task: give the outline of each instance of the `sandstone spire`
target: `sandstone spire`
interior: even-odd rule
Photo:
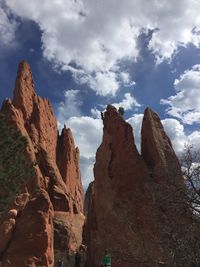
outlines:
[[[28,139],[27,154],[27,161],[32,162],[33,176],[30,180],[27,176],[26,192],[30,197],[20,209],[21,217],[17,217],[14,221],[7,217],[2,229],[0,226],[0,234],[5,241],[0,248],[0,256],[3,260],[3,267],[5,267],[8,260],[13,261],[17,256],[16,250],[13,250],[15,237],[15,233],[21,233],[21,240],[20,244],[27,244],[27,249],[32,250],[34,246],[38,246],[37,233],[39,236],[42,224],[45,234],[40,242],[42,247],[36,256],[50,259],[45,263],[36,259],[32,266],[37,266],[41,265],[51,267],[54,265],[53,258],[53,251],[56,261],[58,256],[62,258],[66,258],[66,254],[72,255],[80,247],[82,240],[82,228],[84,220],[83,211],[83,192],[80,175],[79,158],[79,152],[74,143],[71,131],[65,127],[62,136],[58,138],[57,122],[53,113],[53,109],[49,101],[36,95],[30,67],[27,62],[23,61],[19,64],[18,73],[15,84],[13,101],[9,100],[4,101],[1,111],[4,114],[7,124],[12,126]],[[29,242],[28,237],[29,226],[19,222],[25,222],[30,218],[34,231],[33,239]],[[44,192],[36,196],[40,199],[45,194],[44,209],[44,216],[38,217],[38,214],[42,214],[43,207],[39,205],[37,199],[33,201],[37,192]],[[20,263],[20,267],[26,267],[29,256],[25,251],[20,254],[21,259]],[[51,225],[46,225],[53,220],[53,227],[54,235],[50,230],[47,234],[45,229],[50,229]],[[18,213],[19,208],[13,204],[11,205]],[[10,231],[5,230],[5,225],[8,225]],[[55,154],[58,150],[58,161]],[[57,148],[57,140],[60,140]],[[22,264],[23,258],[26,263]],[[52,206],[54,211],[50,212]],[[33,259],[35,255],[33,250]],[[53,249],[53,241],[54,243],[54,252]],[[21,192],[20,196],[25,192]],[[60,242],[61,238],[64,241]]]
[[[170,179],[174,182],[179,184],[182,183],[183,185],[183,181],[180,164],[176,155],[173,149],[171,142],[169,138],[165,132],[162,124],[158,115],[153,111],[149,107],[145,111],[143,119],[142,128],[141,135],[142,133],[141,152],[143,157],[147,165],[151,170],[153,176],[156,181],[161,183],[164,182],[169,182],[166,180]]]
[[[83,212],[83,190],[81,182],[80,172],[79,161],[80,161],[79,156],[79,150],[75,145],[71,130],[66,128],[66,126],[65,125],[62,131],[61,136],[58,137],[57,152],[57,164],[61,174],[62,178],[66,185],[69,191],[70,192],[74,202],[73,205],[74,213]]]
[[[86,240],[88,247],[87,267],[91,267],[102,258],[106,247],[112,256],[112,262],[114,266],[119,267],[142,267],[169,266],[184,266],[189,266],[195,262],[195,255],[193,245],[195,242],[199,245],[199,239],[195,236],[200,226],[192,220],[192,215],[189,208],[180,165],[171,144],[170,140],[166,134],[158,115],[149,108],[145,110],[142,127],[142,156],[140,156],[135,146],[131,125],[127,124],[114,107],[108,106],[106,111],[102,116],[104,126],[102,143],[97,151],[94,169],[94,184],[90,185],[87,195],[86,202],[87,211],[86,230]],[[189,257],[185,257],[186,254],[193,255]]]
[[[17,77],[15,83],[14,95],[13,100],[13,104],[16,108],[21,109],[22,112],[25,120],[30,118],[31,115],[33,111],[33,98],[35,95],[34,83],[33,80],[32,75],[29,64],[25,61],[21,61],[19,65]]]
[[[151,216],[153,204],[152,203],[152,198],[147,188],[149,177],[148,170],[135,145],[133,136],[132,127],[127,123],[113,106],[108,106],[103,118],[104,127],[103,134],[103,141],[97,151],[94,169],[94,188],[91,198],[92,202],[89,207],[87,223],[90,231],[86,230],[88,234],[88,266],[91,267],[102,258],[106,247],[113,256],[113,265],[119,267],[123,266],[126,261],[126,267],[143,267],[147,265],[143,264],[149,257],[156,262],[160,258],[159,246],[157,242],[153,221]]]

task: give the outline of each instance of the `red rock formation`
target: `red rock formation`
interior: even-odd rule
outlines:
[[[23,61],[19,64],[19,65],[17,77],[16,79],[14,93],[13,104],[16,108],[21,110],[23,115],[24,120],[30,119],[31,116],[33,111],[33,99],[36,95],[35,93],[34,84],[30,67],[27,62]]]
[[[3,255],[2,264],[1,266],[5,267],[12,266],[18,267],[37,266],[46,266],[48,267],[53,266],[54,259],[53,256],[53,220],[52,222],[53,214],[53,208],[49,198],[47,192],[43,190],[37,193],[39,194],[30,199],[22,212],[20,217],[17,221],[15,226],[15,230],[12,236],[11,242],[6,250]]]
[[[36,95],[35,92],[34,85],[30,68],[27,62],[24,61],[19,64],[18,74],[16,79],[14,93],[14,97],[12,103],[17,110],[22,113],[24,120],[24,125],[30,137],[34,147],[36,154],[38,150],[42,149],[46,151],[49,157],[50,157],[55,161],[56,157],[57,133],[57,122],[53,114],[52,107],[47,99],[43,99]]]
[[[169,178],[176,184],[183,185],[183,179],[180,164],[176,155],[173,149],[171,142],[169,138],[166,134],[163,127],[161,122],[159,116],[148,107],[145,111],[143,119],[142,128],[141,135],[142,133],[141,152],[143,157],[147,165],[152,172],[152,175],[156,181],[156,182],[160,183],[164,183],[169,182],[168,179]]]
[[[196,236],[198,225],[193,227],[192,215],[188,208],[185,190],[179,162],[175,154],[170,141],[165,132],[158,115],[149,109],[145,111],[142,128],[142,156],[140,156],[135,146],[131,125],[127,124],[114,107],[108,105],[107,110],[102,118],[104,124],[103,141],[97,151],[94,169],[94,185],[90,186],[86,200],[88,209],[86,231],[86,241],[88,245],[87,267],[93,267],[102,259],[105,249],[108,249],[112,257],[113,266],[118,267],[132,267],[179,266],[195,266],[197,255],[192,243],[199,244],[199,240]],[[185,255],[193,255],[189,257],[185,257]]]
[[[61,134],[58,139],[57,152],[57,164],[61,174],[62,178],[66,185],[73,199],[73,207],[74,213],[84,212],[83,211],[83,190],[80,178],[80,170],[79,163],[80,161],[79,156],[79,152],[78,148],[75,147],[74,141],[71,130],[70,129],[66,129],[66,125],[64,127]]]
[[[88,215],[87,228],[89,229],[88,248],[88,266],[91,267],[98,263],[102,258],[105,249],[108,249],[112,256],[113,262],[113,266],[118,267],[126,266],[127,267],[136,267],[155,266],[160,259],[160,251],[154,227],[154,223],[151,217],[153,204],[152,198],[148,188],[149,173],[145,164],[138,152],[135,145],[131,126],[127,123],[124,120],[114,107],[108,105],[103,121],[104,125],[103,140],[97,151],[94,169],[94,191],[91,198],[93,200]],[[151,264],[148,263],[151,258]]]
[[[155,221],[161,245],[165,255],[167,266],[175,266],[175,260],[178,267],[179,266],[192,266],[192,264],[188,257],[185,259],[184,255],[188,254],[192,255],[193,251],[189,251],[192,242],[187,241],[193,236],[192,228],[187,227],[192,224],[192,215],[189,209],[184,184],[184,182],[179,161],[174,151],[170,140],[165,132],[159,117],[156,113],[149,108],[147,108],[144,114],[142,126],[142,136],[141,149],[142,155],[148,167],[152,177],[151,190],[155,203],[154,213],[156,214]],[[180,259],[176,258],[178,254]],[[188,228],[192,230],[188,232]]]
[[[87,251],[87,255],[88,255],[87,259],[86,266],[89,266],[97,261],[96,257],[96,253],[94,253],[94,249],[91,244],[93,244],[95,239],[96,241],[97,239],[97,221],[96,216],[95,201],[94,196],[95,198],[94,189],[94,182],[91,182],[88,187],[87,191],[86,192],[84,204],[84,213],[86,217],[85,225],[84,230],[84,234],[83,238],[85,243],[88,244]]]
[[[72,135],[69,130],[63,129],[61,137],[58,136],[57,123],[53,114],[53,110],[48,100],[43,99],[36,95],[32,75],[28,63],[24,61],[19,64],[18,76],[15,83],[14,96],[13,101],[6,99],[3,104],[1,111],[5,116],[8,125],[16,128],[28,140],[27,155],[27,160],[32,162],[34,174],[32,178],[28,179],[26,189],[30,195],[34,195],[36,190],[45,190],[49,195],[55,214],[49,212],[51,218],[55,223],[57,216],[64,229],[64,235],[66,235],[65,250],[70,253],[77,250],[81,243],[81,237],[84,218],[82,214],[83,210],[83,192],[80,175],[79,164],[79,152],[75,147]],[[29,208],[33,205],[28,202],[20,218],[13,223],[5,216],[4,226],[7,220],[8,229],[10,230],[5,231],[5,227],[0,228],[0,233],[6,232],[5,236],[4,249],[1,250],[2,255],[6,255],[7,259],[13,261],[17,254],[12,254],[13,248],[15,240],[12,233],[13,228],[24,236],[23,242],[33,250],[34,240],[29,242],[25,239],[29,238],[27,233],[23,234],[24,226],[17,221],[26,222],[30,212]],[[39,251],[44,254],[44,257],[51,259],[48,264],[43,266],[53,266],[52,246],[44,238],[43,249]],[[35,230],[40,229],[38,223],[42,223],[37,218],[37,209],[32,210],[36,213],[36,217],[31,213],[32,224],[35,225]],[[21,257],[26,258],[27,262],[30,255],[22,252]],[[57,251],[64,248],[59,248],[59,244],[55,244]],[[62,231],[61,238],[65,238]],[[9,245],[5,250],[5,244]],[[37,263],[29,263],[38,266]],[[57,161],[56,154],[59,155]],[[62,218],[59,217],[62,212]],[[65,222],[68,217],[68,223]],[[57,139],[59,141],[57,146]],[[37,257],[41,258],[41,255]]]

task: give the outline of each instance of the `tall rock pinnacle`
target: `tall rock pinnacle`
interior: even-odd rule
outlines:
[[[173,149],[171,142],[169,138],[165,132],[159,117],[156,113],[149,108],[148,107],[145,111],[143,119],[142,128],[141,135],[142,133],[141,152],[143,157],[148,167],[152,170],[154,178],[160,183],[165,182],[168,178],[179,184],[182,183],[183,185],[183,179],[179,161]]]
[[[57,164],[61,174],[63,180],[72,196],[73,200],[73,208],[75,213],[82,212],[83,212],[83,190],[80,177],[79,156],[79,149],[75,146],[74,141],[71,130],[64,127],[62,131],[61,136],[58,137],[57,154]]]
[[[174,259],[171,255],[175,254],[184,255],[190,246],[187,239],[193,236],[192,232],[186,230],[191,223],[192,214],[191,213],[189,207],[180,164],[172,146],[171,142],[164,129],[158,115],[148,107],[144,114],[142,126],[142,136],[141,149],[142,155],[148,167],[152,177],[151,190],[154,196],[154,200],[156,205],[155,209],[157,230],[162,248],[165,252],[166,262],[168,262],[168,266],[174,266]],[[181,262],[180,258],[178,261],[180,265],[185,264],[189,266],[185,259]],[[180,242],[187,245],[183,246],[179,246]],[[187,252],[192,255],[193,251]]]
[[[149,178],[148,170],[135,145],[133,136],[132,127],[127,123],[113,106],[108,106],[103,118],[104,127],[103,134],[103,141],[97,151],[94,169],[94,187],[92,199],[94,201],[90,205],[88,212],[88,218],[86,230],[88,243],[88,267],[94,266],[95,262],[99,262],[102,258],[105,248],[113,255],[113,265],[119,267],[124,266],[124,261],[126,267],[143,267],[147,265],[141,263],[151,257],[155,262],[160,259],[160,254],[153,222],[151,216],[153,203],[152,198],[146,187],[147,187]]]
[[[142,155],[140,156],[135,145],[131,126],[127,123],[124,120],[114,107],[108,106],[106,111],[102,116],[104,126],[102,143],[98,149],[96,155],[96,162],[94,168],[94,183],[88,188],[86,201],[87,213],[85,236],[86,242],[88,246],[87,267],[92,267],[103,258],[106,248],[112,256],[112,264],[116,267],[143,267],[168,266],[172,267],[177,266],[196,266],[196,258],[193,247],[193,242],[199,244],[199,239],[195,236],[199,228],[199,223],[192,229],[192,215],[189,208],[180,165],[172,147],[171,143],[165,132],[158,115],[149,108],[146,109],[143,120],[142,129]],[[193,255],[189,257],[185,257],[186,254]]]
[[[26,197],[21,206],[16,205],[16,199],[10,207],[22,215],[12,219],[9,215],[5,216],[5,220],[0,227],[0,232],[3,242],[0,242],[0,257],[2,260],[2,266],[7,267],[7,262],[11,262],[14,267],[26,267],[29,263],[33,266],[40,266],[54,267],[54,258],[55,262],[62,257],[65,263],[67,260],[66,255],[75,253],[80,247],[82,240],[82,227],[84,222],[83,209],[83,192],[80,174],[79,159],[79,152],[74,143],[72,134],[70,130],[64,129],[61,137],[58,136],[57,123],[52,107],[49,101],[36,95],[32,75],[29,64],[23,60],[19,65],[18,74],[16,79],[13,100],[5,100],[1,109],[1,113],[4,114],[7,124],[18,130],[28,140],[27,153],[27,161],[32,164],[32,169],[33,175],[27,182],[17,198],[22,197],[25,193]],[[31,224],[34,229],[30,232],[30,226],[27,222],[30,218]],[[21,243],[20,262],[17,259]],[[15,241],[19,239],[19,232],[22,237],[18,245]],[[42,246],[40,250],[34,250],[38,245]],[[29,240],[32,233],[31,241]],[[25,250],[25,243],[27,246]]]
[[[18,72],[15,84],[14,95],[13,100],[13,104],[16,108],[21,109],[25,120],[30,118],[31,115],[33,111],[33,98],[35,95],[34,83],[33,80],[32,75],[29,64],[25,61],[22,61],[19,65]]]

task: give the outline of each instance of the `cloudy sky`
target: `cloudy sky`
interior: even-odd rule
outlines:
[[[93,178],[92,170],[95,157],[95,152],[101,141],[102,135],[102,122],[99,115],[107,104],[113,104],[117,107],[122,106],[125,110],[125,118],[133,127],[135,138],[139,149],[140,143],[140,130],[143,111],[148,106],[155,110],[160,116],[177,153],[182,153],[185,143],[190,143],[197,147],[199,146],[200,132],[200,23],[200,0],[194,0],[74,0],[36,0],[32,1],[22,0],[0,0],[0,102],[6,97],[12,97],[14,82],[19,61],[25,59],[30,63],[36,87],[37,94],[49,98],[52,103],[60,128],[65,124],[72,129],[76,143],[80,147],[82,176],[84,189]]]

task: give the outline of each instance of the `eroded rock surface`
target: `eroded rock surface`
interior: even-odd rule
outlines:
[[[18,218],[16,218],[16,222],[15,229],[13,233],[8,247],[4,253],[1,266],[5,267],[12,266],[18,267],[33,266],[53,266],[54,261],[53,240],[53,208],[48,195],[46,191],[42,190],[31,199],[30,199]]]
[[[148,258],[152,259],[152,266],[155,266],[161,257],[153,220],[151,215],[152,213],[153,203],[151,195],[148,191],[149,172],[142,158],[139,154],[135,145],[131,126],[126,122],[114,107],[108,105],[103,121],[104,125],[103,140],[97,151],[94,169],[94,188],[91,194],[87,222],[89,230],[88,239],[88,266],[94,266],[102,259],[105,249],[108,249],[112,256],[113,266],[120,267],[124,266],[129,267],[143,267],[148,266]]]
[[[116,267],[150,267],[165,266],[169,267],[182,266],[198,266],[199,255],[195,251],[194,245],[200,243],[196,235],[200,226],[193,219],[187,203],[186,193],[181,172],[181,168],[170,141],[157,114],[147,107],[145,112],[142,127],[142,155],[140,156],[135,146],[132,128],[114,107],[108,106],[106,111],[102,116],[104,126],[102,143],[96,152],[96,162],[94,168],[94,183],[90,185],[86,197],[86,210],[87,218],[86,223],[85,238],[88,245],[87,267],[93,267],[102,260],[106,248],[112,256],[112,264]]]
[[[21,194],[26,193],[30,196],[29,199],[16,218],[10,218],[6,214],[0,229],[0,234],[4,233],[3,238],[4,242],[0,243],[0,258],[4,258],[4,266],[53,266],[54,262],[53,247],[56,246],[55,261],[57,260],[57,252],[63,251],[63,243],[59,248],[59,243],[51,244],[54,242],[53,233],[57,226],[57,220],[62,225],[60,233],[56,229],[56,236],[67,241],[64,244],[66,253],[74,253],[78,250],[82,240],[82,227],[84,222],[83,209],[83,192],[80,174],[79,159],[79,152],[74,143],[71,131],[65,127],[64,128],[60,137],[58,134],[56,117],[54,117],[53,110],[49,101],[36,95],[32,75],[29,64],[23,60],[19,65],[18,74],[16,79],[13,100],[6,99],[3,104],[0,112],[5,115],[6,121],[8,125],[13,127],[26,137],[28,142],[27,151],[27,161],[32,162],[32,170],[34,175],[27,178],[27,182],[22,190]],[[43,192],[43,199],[39,198],[33,199],[33,195],[42,190]],[[16,242],[22,245],[20,255],[21,259],[19,263],[17,248]],[[41,248],[35,254],[35,247],[39,242]],[[9,261],[14,262],[17,257],[15,265],[6,265]],[[45,210],[38,204],[41,200]],[[33,233],[31,241],[28,232]],[[28,224],[29,219],[34,230]],[[23,223],[27,223],[27,227],[24,228]],[[42,236],[42,230],[46,232]],[[25,265],[21,264],[24,259]],[[15,204],[11,204],[12,209]],[[62,212],[62,216],[58,215]],[[21,234],[21,242],[19,241]]]

